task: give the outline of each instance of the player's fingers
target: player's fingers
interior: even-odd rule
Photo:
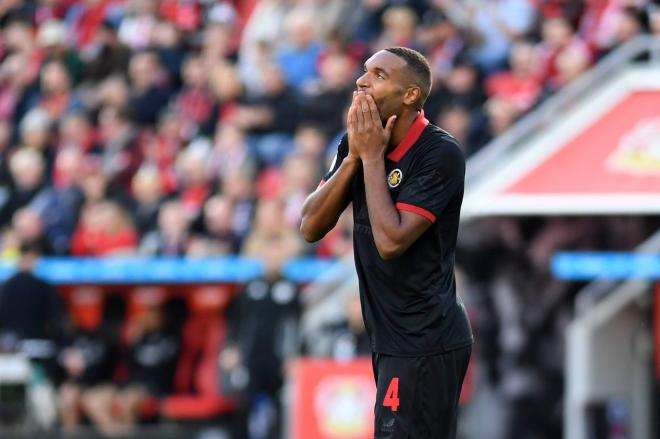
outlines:
[[[350,107],[349,108],[347,116],[347,126],[350,128],[355,128],[355,124],[357,120],[356,118],[355,111],[355,106],[356,92],[353,92],[353,99]]]
[[[382,125],[380,114],[376,105],[375,101],[371,95],[366,95],[366,99],[369,107],[369,116],[373,125],[377,127],[381,127]]]
[[[369,106],[369,104],[367,98],[368,94],[362,92],[358,95],[360,95],[360,108],[362,112],[366,114],[370,111]]]
[[[370,112],[369,100],[370,96],[366,93],[362,93],[360,105],[360,109],[364,117],[365,126],[365,130],[368,131],[374,127],[371,117]]]
[[[388,141],[390,136],[397,118],[397,117],[398,116],[394,115],[389,118],[388,119],[385,128],[385,135],[386,135],[388,139]]]
[[[365,114],[362,110],[362,105],[363,97],[361,92],[359,92],[355,102],[355,112],[357,120],[357,132],[365,132]]]

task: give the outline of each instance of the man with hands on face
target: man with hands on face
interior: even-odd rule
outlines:
[[[371,342],[373,365],[377,388],[375,438],[453,439],[456,435],[458,400],[471,351],[472,333],[463,304],[455,292],[454,255],[464,184],[465,160],[457,141],[446,132],[428,122],[422,108],[432,86],[429,64],[422,55],[411,49],[396,47],[379,51],[366,61],[363,74],[356,82],[357,87],[348,114],[348,133],[341,140],[335,160],[319,186],[306,200],[302,212],[301,232],[307,241],[317,241],[333,228],[344,209],[352,202],[354,221],[354,249],[364,320]]]

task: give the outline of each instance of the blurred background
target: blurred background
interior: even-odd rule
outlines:
[[[372,437],[374,385],[352,262],[352,217],[348,211],[326,238],[314,245],[303,243],[298,232],[302,202],[317,185],[336,153],[351,95],[365,59],[382,47],[405,46],[424,52],[432,66],[434,86],[425,108],[426,117],[459,139],[468,158],[466,193],[457,253],[459,292],[468,308],[477,342],[463,391],[460,439],[648,439],[659,437],[660,317],[659,259],[660,237],[660,2],[643,0],[5,0],[0,3],[0,258],[0,437],[142,437],[353,439]]]

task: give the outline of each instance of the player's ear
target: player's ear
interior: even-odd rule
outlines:
[[[408,88],[404,96],[404,104],[411,106],[415,106],[421,97],[421,88],[415,85]]]

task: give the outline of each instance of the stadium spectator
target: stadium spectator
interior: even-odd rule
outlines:
[[[271,247],[276,248],[287,258],[291,258],[299,254],[302,249],[302,242],[296,228],[287,226],[284,215],[284,207],[282,201],[275,199],[263,199],[258,202],[254,223],[242,246],[242,254],[249,257],[262,257],[265,251],[269,250]]]
[[[53,61],[58,61],[63,64],[66,68],[73,84],[77,84],[82,79],[84,66],[79,53],[75,50],[68,47],[68,40],[67,30],[64,24],[58,20],[48,20],[41,24],[36,37],[36,41],[40,49],[44,64]]]
[[[488,96],[494,96],[511,101],[523,112],[531,108],[536,102],[542,90],[542,83],[538,69],[538,65],[534,45],[525,41],[519,41],[514,43],[511,49],[509,60],[510,70],[505,71],[494,74],[488,77],[485,84],[485,90]]]
[[[9,120],[0,118],[0,188],[0,192],[4,196],[8,196],[8,186],[10,182],[10,175],[8,167],[8,157],[10,153],[11,144],[12,128]]]
[[[332,358],[341,362],[345,362],[350,361],[360,356],[371,356],[371,350],[370,342],[365,329],[359,297],[356,290],[355,294],[350,295],[345,299],[344,310],[344,315],[341,320],[321,329],[329,339],[325,341],[315,340],[314,344],[318,344],[310,353],[315,356],[322,356]],[[319,351],[318,347],[325,345],[326,352]]]
[[[557,81],[558,70],[557,59],[564,50],[583,51],[586,57],[591,55],[589,48],[583,39],[576,34],[572,25],[567,18],[561,16],[546,18],[541,25],[541,41],[537,44],[538,60],[540,67],[539,73],[543,81],[551,85]]]
[[[41,69],[39,93],[32,98],[31,106],[36,106],[44,110],[52,121],[59,119],[66,111],[81,109],[83,104],[75,94],[72,88],[72,80],[67,66],[57,59],[45,62]]]
[[[82,53],[86,60],[85,73],[85,78],[90,85],[99,82],[112,75],[122,74],[127,71],[131,53],[130,49],[120,41],[117,31],[116,23],[107,19],[102,22],[97,30],[93,43],[88,50]]]
[[[354,60],[345,53],[331,53],[322,58],[319,65],[320,77],[305,90],[305,95],[302,101],[301,118],[303,123],[313,124],[322,128],[326,136],[334,136],[340,133],[344,126],[344,119],[343,115],[348,105],[348,99],[354,87],[356,65]]]
[[[294,150],[291,154],[299,154],[305,157],[307,161],[315,165],[317,169],[314,175],[317,175],[327,169],[329,165],[327,154],[327,137],[323,131],[317,126],[312,124],[301,124],[296,131],[294,138]]]
[[[425,106],[425,114],[434,119],[444,106],[455,104],[463,105],[473,111],[478,111],[485,101],[485,97],[480,73],[476,66],[466,58],[461,58],[456,60],[454,67],[445,81],[439,83],[433,88]]]
[[[133,122],[127,108],[104,107],[99,114],[99,140],[98,149],[93,151],[93,155],[97,157],[104,176],[123,188],[128,188],[133,175],[137,170],[142,160],[142,152],[138,145],[138,131]]]
[[[300,213],[302,206],[307,194],[311,192],[317,184],[318,168],[315,163],[310,161],[303,154],[290,154],[286,159],[282,166],[281,177],[281,186],[278,194],[284,203],[284,215],[286,224],[291,227],[295,228],[299,227],[300,219]]]
[[[557,74],[555,78],[554,82],[550,82],[546,85],[553,91],[557,91],[563,87],[567,86],[587,71],[591,63],[591,58],[586,52],[576,47],[567,47],[558,54],[556,61]]]
[[[243,240],[250,231],[256,206],[256,202],[255,185],[251,171],[244,168],[239,168],[223,176],[222,181],[223,194],[227,195],[232,200],[234,207],[233,212],[232,224],[235,231]]]
[[[179,87],[181,80],[180,76],[181,68],[185,56],[183,44],[184,45],[180,30],[172,22],[164,20],[159,20],[153,30],[151,37],[151,46],[156,52],[164,70],[164,84],[170,88],[175,89]]]
[[[215,132],[213,146],[208,161],[209,173],[216,181],[222,179],[234,170],[244,167],[253,167],[253,159],[248,146],[245,132],[233,123],[226,123],[218,126]]]
[[[319,242],[317,247],[313,250],[315,255],[319,257],[334,257],[339,258],[352,254],[353,244],[353,234],[352,207],[349,207],[340,217],[336,226]]]
[[[131,0],[127,3],[126,14],[119,27],[119,37],[121,41],[133,50],[146,49],[150,44],[153,30],[156,25],[156,15],[158,4],[155,0]]]
[[[7,224],[18,209],[27,205],[41,192],[45,189],[46,181],[46,164],[42,156],[36,151],[32,149],[24,147],[17,150],[12,154],[9,160],[9,167],[12,183],[11,189],[7,197],[0,208],[0,224]]]
[[[298,287],[292,282],[282,278],[282,267],[292,254],[285,242],[273,237],[268,241],[259,241],[262,245],[259,252],[265,263],[265,276],[247,283],[242,293],[236,296],[228,311],[230,321],[227,340],[220,358],[220,366],[227,379],[227,390],[240,395],[242,411],[247,425],[243,429],[247,437],[274,439],[282,437],[283,415],[280,391],[284,383],[285,369],[289,360],[294,358],[299,349],[297,331],[300,308]],[[271,211],[260,206],[257,216]]]
[[[649,28],[648,16],[646,11],[635,6],[626,6],[620,13],[616,24],[614,41],[612,49],[624,44],[641,35],[648,32]]]
[[[30,243],[36,245],[40,250],[41,255],[50,256],[54,255],[54,250],[45,233],[44,226],[44,221],[37,210],[29,206],[16,210],[13,216],[11,226],[3,238],[3,244],[2,253],[4,257],[17,257],[20,253],[20,246],[24,243]]]
[[[284,21],[286,44],[276,55],[277,61],[283,73],[283,77],[287,85],[298,91],[304,90],[308,83],[318,77],[317,66],[317,61],[323,49],[323,42],[314,23],[313,9],[300,7],[293,9],[286,14]]]
[[[53,287],[33,273],[34,266],[41,253],[36,242],[21,242],[20,247],[20,257],[18,263],[18,271],[4,282],[0,291],[0,333],[13,335],[17,340],[30,339],[37,339],[57,341],[61,334],[61,304],[58,296]]]
[[[222,195],[214,195],[206,201],[203,212],[203,232],[200,238],[203,242],[206,253],[212,255],[224,255],[235,254],[240,250],[241,244],[241,237],[234,229],[232,221],[234,216],[234,207],[230,198]]]
[[[55,162],[53,172],[53,185],[47,188],[31,201],[30,207],[37,211],[43,222],[44,233],[53,249],[54,253],[58,255],[68,255],[70,240],[78,220],[79,209],[83,201],[83,195],[79,187],[80,181],[80,172],[84,165],[84,157],[79,149],[72,147],[64,147],[58,152]]]
[[[236,111],[238,106],[244,99],[244,85],[241,80],[237,68],[231,64],[223,62],[210,68],[210,86],[216,101],[208,124],[203,128],[203,132],[208,135],[214,132],[218,124],[225,123],[240,123],[236,119]]]
[[[116,203],[108,201],[104,201],[85,206],[81,214],[80,222],[74,232],[71,243],[71,254],[78,256],[117,256],[133,254],[138,244],[138,237],[130,218],[121,206]]]
[[[0,119],[19,121],[23,116],[25,109],[27,97],[29,93],[31,83],[34,79],[28,69],[29,62],[29,58],[27,54],[17,53],[11,53],[6,56],[0,66]]]
[[[127,349],[124,360],[128,374],[125,381],[121,386],[104,386],[91,389],[83,394],[83,405],[87,414],[98,429],[106,435],[119,435],[131,432],[140,418],[141,409],[150,398],[167,395],[172,391],[175,369],[181,342],[181,321],[176,317],[181,312],[175,308],[183,306],[177,301],[167,301],[157,293],[147,289],[136,293],[146,297],[142,299],[144,309],[131,321],[126,332]]]
[[[228,59],[235,61],[238,55],[237,51],[239,42],[237,35],[237,10],[228,2],[224,1],[218,3],[209,10],[206,26],[203,31],[200,56],[205,70],[210,67]]]
[[[208,80],[206,74],[204,60],[200,57],[192,56],[187,58],[183,64],[182,69],[183,88],[175,98],[174,109],[184,121],[186,127],[186,131],[189,133],[188,138],[197,133],[200,125],[206,123],[211,115],[213,104],[212,96],[208,86]]]
[[[457,24],[450,20],[444,12],[440,9],[429,9],[424,13],[418,30],[417,37],[421,49],[426,53],[430,63],[433,81],[436,85],[447,79],[454,66],[454,64],[459,56],[464,56],[467,48],[467,42]]]
[[[390,47],[403,46],[417,49],[417,43],[415,39],[415,30],[417,25],[418,17],[415,11],[411,8],[407,6],[393,6],[386,9],[382,15],[382,32],[380,36],[372,46],[374,51],[380,50]]]
[[[182,204],[183,209],[188,218],[193,219],[197,218],[201,213],[204,203],[213,191],[213,182],[208,172],[208,161],[210,147],[209,142],[202,141],[192,143],[178,154],[175,165],[178,179],[177,184],[177,194]]]
[[[263,86],[263,94],[254,98],[247,99],[245,103],[237,107],[233,120],[250,135],[250,139],[257,158],[262,165],[266,166],[281,165],[283,158],[292,148],[292,136],[299,121],[300,115],[300,107],[298,99],[291,87],[284,80],[284,72],[281,67],[276,64],[270,64],[264,67],[265,76]]]
[[[159,112],[166,106],[170,96],[170,91],[168,87],[164,85],[166,80],[164,71],[157,54],[151,51],[136,52],[131,58],[128,69],[131,86],[131,91],[129,101],[129,105],[133,114],[132,117],[138,125],[152,125],[157,121]]]
[[[182,203],[177,201],[169,201],[164,203],[159,210],[158,223],[158,229],[150,232],[143,238],[140,244],[140,253],[145,255],[154,256],[184,256],[187,252],[190,242],[190,226],[191,220],[186,211]]]
[[[81,417],[84,413],[83,401],[87,392],[96,392],[111,385],[117,361],[119,336],[113,325],[112,314],[116,298],[110,298],[103,304],[103,292],[94,288],[80,288],[72,292],[71,302],[73,307],[88,308],[83,312],[71,312],[72,320],[69,330],[65,331],[58,359],[63,375],[63,381],[58,390],[58,411],[64,432],[75,434],[81,422]]]
[[[459,104],[455,104],[447,107],[441,111],[437,118],[438,126],[442,126],[445,130],[451,133],[460,143],[464,149],[467,156],[472,155],[481,146],[486,143],[483,139],[478,139],[473,136],[474,129],[472,121],[472,117],[469,109],[464,106]]]
[[[164,195],[162,179],[157,167],[145,163],[136,173],[133,178],[131,186],[131,192],[133,196],[133,206],[131,210],[139,235],[145,237],[148,233],[157,228],[159,211],[164,200]]]
[[[489,73],[502,69],[505,64],[511,44],[515,40],[523,36],[529,31],[535,17],[532,4],[526,0],[496,0],[492,1],[482,1],[472,2],[467,8],[467,26],[473,34],[472,38],[477,39],[471,51],[474,60],[484,72]],[[452,1],[452,8],[460,8],[460,2]]]
[[[65,149],[74,149],[81,153],[86,153],[97,149],[96,142],[96,136],[91,123],[85,111],[74,111],[63,114],[58,123],[57,143],[54,148],[58,153]],[[57,175],[53,175],[54,180]]]
[[[86,108],[91,120],[95,121],[95,127],[98,127],[98,119],[102,110],[109,108],[116,110],[124,110],[127,108],[130,89],[127,81],[123,75],[116,74],[110,75],[98,83],[97,88],[85,88],[84,97]]]
[[[651,34],[656,35],[656,36],[660,35],[660,5],[656,3],[652,3],[647,5],[648,23]]]

